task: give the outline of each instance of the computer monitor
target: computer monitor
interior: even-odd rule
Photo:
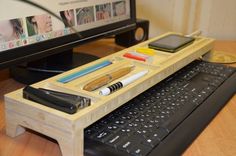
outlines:
[[[0,69],[13,66],[15,67],[11,69],[12,76],[22,82],[29,84],[65,71],[75,67],[75,66],[84,64],[97,59],[97,57],[84,54],[79,55],[76,57],[72,50],[75,46],[77,46],[93,40],[127,31],[135,28],[136,15],[135,14],[135,0],[50,0],[52,1],[36,0],[29,1],[25,0],[1,0],[0,13]],[[21,65],[16,67],[19,63]]]

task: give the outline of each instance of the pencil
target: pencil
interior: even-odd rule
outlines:
[[[84,90],[89,91],[93,91],[113,81],[131,72],[134,67],[135,66],[128,66],[130,67],[125,67],[118,70],[114,72],[107,74],[105,74],[105,75],[98,78],[90,82],[83,87]]]
[[[88,67],[77,72],[73,73],[69,75],[67,75],[63,77],[58,79],[57,81],[63,83],[67,83],[82,76],[86,75],[90,73],[105,67],[111,64],[112,64],[112,62],[108,60],[101,62],[92,66]]]

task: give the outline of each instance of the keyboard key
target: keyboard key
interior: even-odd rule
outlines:
[[[107,126],[106,129],[107,130],[108,130],[114,133],[120,130],[120,126],[119,128],[118,126],[114,124],[111,124]]]
[[[94,139],[99,141],[104,142],[109,138],[110,135],[111,137],[111,132],[107,131],[102,131],[99,133],[95,136],[94,135]]]
[[[151,147],[152,148],[159,144],[160,142],[159,138],[154,138],[156,137],[152,138],[145,138],[147,139],[143,142],[141,143],[143,144]]]
[[[135,142],[133,142],[129,140],[124,140],[126,141],[122,141],[117,147],[120,151],[121,150],[125,151],[129,153],[134,146],[135,146]]]
[[[111,146],[116,147],[117,147],[118,143],[124,140],[124,138],[127,138],[127,134],[124,133],[120,131],[119,132],[115,134],[108,139],[107,139],[105,143]]]
[[[137,145],[142,143],[140,142],[144,142],[145,138],[140,135],[135,134],[131,136],[129,136],[119,143],[118,144],[117,148],[121,150],[123,150],[129,153],[132,151],[130,150],[136,146]]]
[[[144,156],[148,154],[151,150],[152,148],[149,147],[142,144],[138,144],[132,148],[130,152],[132,154],[130,155],[137,156]]]
[[[153,137],[156,137],[160,139],[158,140],[163,140],[168,134],[169,131],[165,128],[162,127],[158,127],[160,128],[156,128],[158,129],[153,132]]]

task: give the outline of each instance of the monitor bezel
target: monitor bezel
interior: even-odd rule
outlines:
[[[84,44],[91,41],[102,38],[107,36],[114,35],[118,34],[122,32],[128,31],[135,28],[136,26],[136,7],[135,0],[130,0],[130,8],[131,6],[130,14],[131,18],[127,20],[122,21],[99,27],[84,31],[80,32],[80,38],[77,33],[72,34],[53,39],[42,41],[38,43],[33,44],[12,49],[0,52],[0,69],[1,69],[12,66],[22,63],[39,59],[55,54],[65,51],[69,50],[79,45]]]

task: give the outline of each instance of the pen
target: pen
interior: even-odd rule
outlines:
[[[83,87],[84,90],[89,91],[93,91],[113,81],[127,74],[133,70],[134,66],[128,66],[130,67],[125,67],[118,70],[114,72],[110,73],[98,78],[93,81],[90,82]]]
[[[63,77],[57,80],[58,82],[65,83],[69,82],[77,78],[81,77],[90,73],[97,70],[105,67],[111,64],[112,64],[112,62],[107,60],[102,62],[101,62],[92,66],[86,68],[77,72],[71,74]]]
[[[100,90],[99,94],[103,95],[105,95],[103,96],[108,95],[116,91],[121,88],[126,86],[138,79],[142,77],[148,73],[148,70],[143,70],[145,71],[142,71],[127,78],[108,87],[101,90]]]

